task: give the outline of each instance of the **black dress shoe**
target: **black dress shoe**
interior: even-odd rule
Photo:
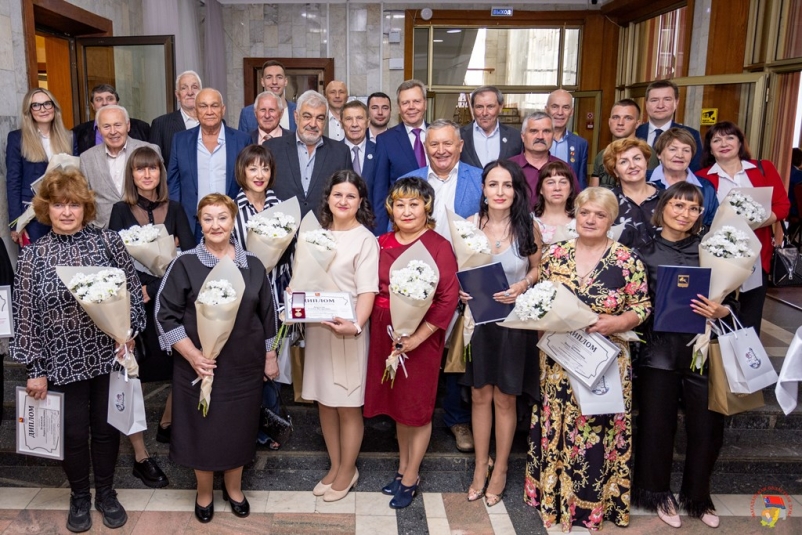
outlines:
[[[157,442],[169,444],[171,439],[171,425],[166,426],[168,427],[163,427],[159,424],[157,427],[156,438]]]
[[[230,503],[232,512],[236,515],[243,518],[248,516],[250,512],[250,508],[249,503],[243,492],[243,501],[237,502],[230,498],[227,491],[224,482],[222,488],[223,497],[224,501],[228,501]]]
[[[132,473],[135,477],[137,477],[147,486],[153,488],[161,488],[166,487],[169,483],[168,478],[153,459],[149,457],[140,462],[134,462]]]
[[[195,507],[194,512],[196,517],[199,522],[203,523],[207,523],[211,521],[214,515],[214,501],[212,500],[208,506],[204,507],[200,506],[197,502],[197,493],[196,495]]]

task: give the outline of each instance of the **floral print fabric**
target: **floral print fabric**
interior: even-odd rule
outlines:
[[[546,528],[559,524],[566,533],[574,526],[600,530],[605,518],[622,527],[629,524],[632,442],[632,379],[628,344],[613,336],[611,340],[622,349],[617,361],[621,376],[626,412],[620,414],[583,416],[572,392],[567,372],[544,353],[540,353],[541,370],[540,383],[542,403],[534,407],[531,422],[524,498],[526,503],[538,509]],[[619,243],[613,243],[584,284],[580,286],[575,267],[575,239],[552,245],[542,264],[541,280],[547,279],[562,283],[599,314],[619,315],[632,310],[642,323],[652,311],[648,295],[646,270],[635,253]]]

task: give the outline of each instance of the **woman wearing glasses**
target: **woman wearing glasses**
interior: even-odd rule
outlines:
[[[21,128],[10,132],[7,139],[6,165],[7,171],[6,181],[9,216],[10,222],[16,220],[31,203],[34,195],[30,185],[45,174],[49,160],[53,155],[63,153],[73,155],[72,133],[63,126],[61,108],[53,95],[45,89],[36,88],[29,91],[23,99]],[[35,220],[30,222],[21,233],[12,228],[11,237],[14,242],[23,245],[33,241],[44,235],[49,231],[48,227]]]
[[[660,519],[672,527],[680,528],[679,506],[685,508],[691,517],[699,518],[707,525],[714,528],[720,523],[710,496],[710,478],[723,441],[724,416],[708,410],[708,366],[700,372],[691,368],[693,334],[671,333],[654,330],[651,317],[645,325],[643,333],[645,341],[640,352],[635,387],[639,410],[635,448],[635,473],[632,504],[657,512]],[[662,230],[637,252],[648,270],[650,299],[654,302],[659,266],[699,266],[699,234],[702,225],[705,200],[701,190],[690,182],[680,181],[666,189],[655,208],[652,225]],[[686,454],[678,505],[670,486],[678,408],[683,404],[688,448]],[[689,304],[689,311],[710,319],[727,317],[731,312],[727,307],[700,296]],[[724,303],[735,303],[728,298]]]

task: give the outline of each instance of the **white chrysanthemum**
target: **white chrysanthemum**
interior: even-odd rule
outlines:
[[[246,227],[251,230],[260,235],[272,238],[283,238],[290,234],[295,232],[296,226],[295,218],[280,212],[275,212],[271,218],[257,218],[251,219],[246,223]]]
[[[124,272],[117,268],[110,268],[94,274],[77,273],[70,281],[68,286],[69,290],[77,296],[81,301],[95,303],[101,303],[116,296],[126,281]]]
[[[202,304],[209,305],[218,305],[233,302],[237,296],[236,292],[231,283],[224,279],[208,281],[197,296],[197,301]]]
[[[148,224],[143,226],[134,226],[128,229],[119,230],[119,233],[125,245],[141,245],[153,242],[159,238],[160,230],[152,224]]]
[[[417,300],[425,300],[435,290],[438,280],[438,276],[430,266],[424,262],[416,260],[412,260],[403,268],[392,272],[390,278],[390,290],[394,293]]]
[[[749,248],[749,241],[747,235],[741,231],[731,226],[724,226],[714,233],[707,236],[701,244],[701,247],[716,257],[723,258],[749,258],[755,255],[754,251]]]
[[[514,313],[522,320],[536,320],[542,318],[551,309],[556,293],[556,288],[551,281],[542,281],[517,297],[514,308]]]
[[[468,221],[454,221],[455,228],[460,236],[471,250],[478,253],[490,254],[490,247],[486,236],[472,223]]]
[[[735,210],[737,214],[742,215],[751,223],[762,223],[767,217],[766,211],[761,204],[757,203],[751,196],[737,192],[732,192],[727,198],[729,203]]]
[[[331,232],[324,229],[319,229],[301,233],[300,238],[308,243],[322,247],[327,250],[334,250],[336,247],[336,243]]]

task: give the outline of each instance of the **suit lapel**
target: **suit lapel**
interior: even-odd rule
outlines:
[[[406,156],[408,162],[412,164],[412,168],[416,169],[420,168],[408,135],[405,125],[402,123],[397,126],[397,142],[402,151]]]
[[[467,188],[461,187],[460,181],[464,180],[463,179],[463,175],[466,171],[464,164],[459,166],[458,171],[456,189],[457,195],[455,198],[454,212],[459,213],[461,208],[465,203],[465,197],[467,193]]]
[[[318,180],[323,180],[320,176],[322,173],[326,158],[328,156],[331,140],[324,138],[323,144],[315,150],[315,162],[309,186],[309,190],[311,190],[313,186]]]
[[[286,153],[286,158],[289,163],[292,179],[296,185],[296,189],[299,193],[299,197],[303,193],[304,189],[303,188],[302,177],[296,143],[296,136],[293,134],[287,137],[287,142],[284,146]]]
[[[108,165],[106,161],[105,145],[98,145],[99,150],[93,151],[92,157],[94,158],[93,167],[95,167],[95,172],[97,176],[102,177],[102,182],[97,184],[95,189],[104,189],[110,192],[112,191],[116,191],[116,187],[113,182],[110,173]]]
[[[189,172],[188,176],[191,177],[190,184],[193,190],[196,202],[199,201],[198,196],[198,174],[197,151],[198,136],[199,132],[199,127],[196,127],[190,130],[194,135],[188,135],[187,144],[185,147],[187,157],[187,161],[189,168]]]

